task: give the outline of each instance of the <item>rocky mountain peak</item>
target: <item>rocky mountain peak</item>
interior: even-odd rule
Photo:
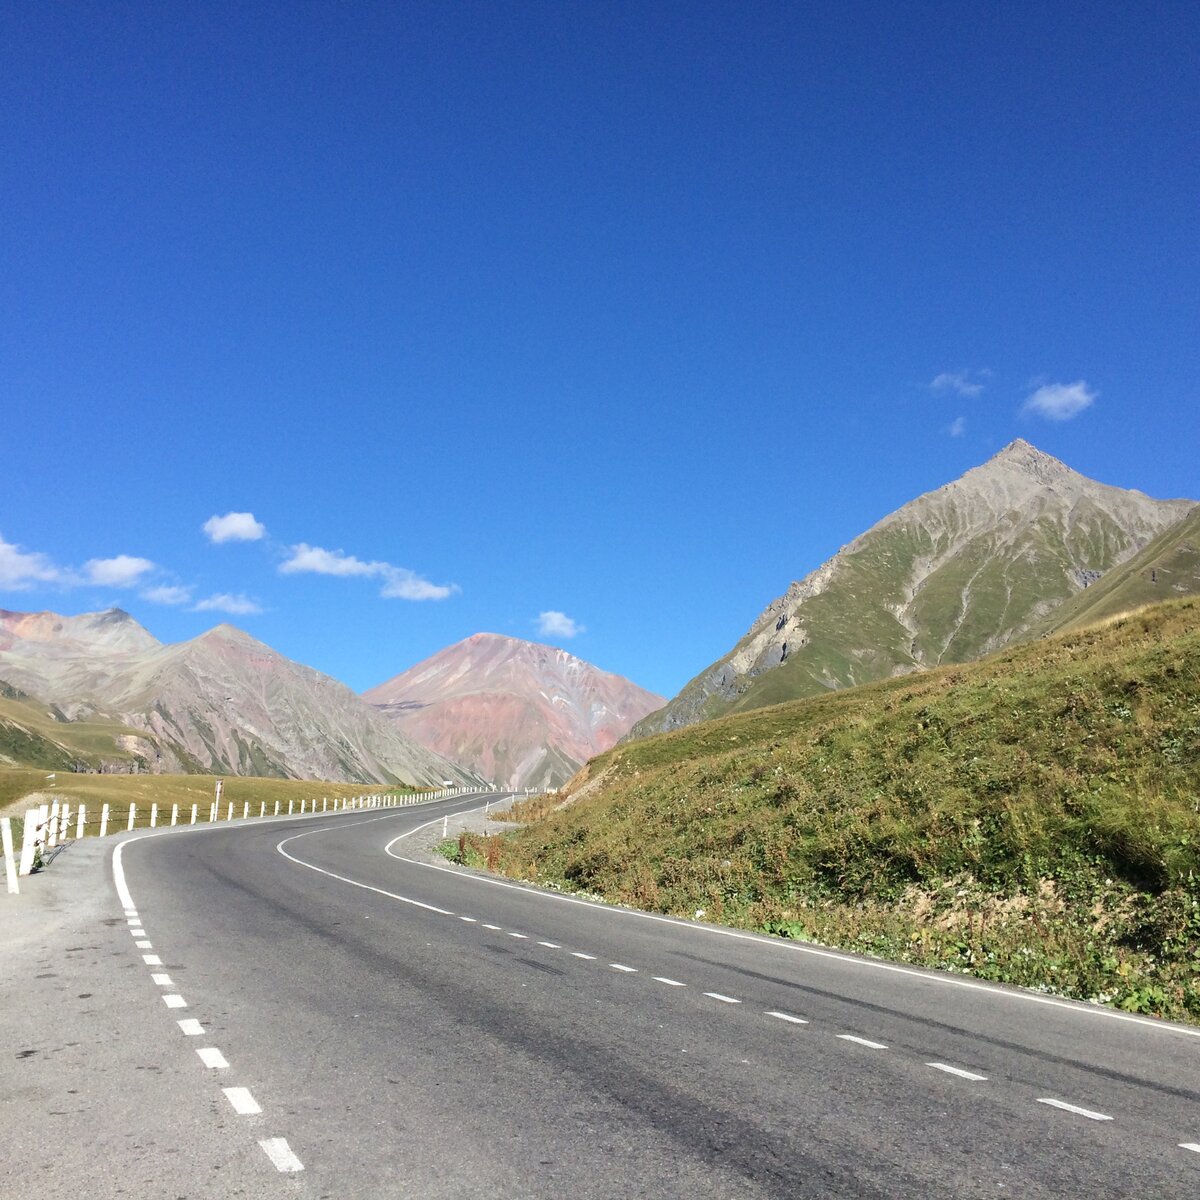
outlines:
[[[1057,458],[1040,450],[1024,439],[1016,438],[990,459],[975,470],[981,472],[994,472],[997,468],[1009,472],[1019,472],[1040,483],[1051,483],[1077,474]]]

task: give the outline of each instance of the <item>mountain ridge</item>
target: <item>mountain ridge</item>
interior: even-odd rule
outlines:
[[[146,734],[154,756],[144,752],[149,770],[204,772],[388,783],[476,782],[478,777],[404,736],[345,685],[304,664],[295,663],[238,627],[223,623],[185,642],[162,644],[119,608],[67,617],[48,612],[28,614],[0,610],[0,679],[40,700],[58,706],[69,719],[107,718]]]
[[[665,701],[616,674],[606,672],[561,648],[483,631],[461,640],[362,694],[365,698],[416,740],[508,787],[559,786],[588,758],[615,743],[639,717]]]
[[[1088,479],[1021,438],[956,479],[921,495],[881,519],[767,605],[733,649],[694,678],[664,708],[639,722],[627,737],[646,736],[747,707],[755,707],[952,662],[976,659],[1021,636],[1061,604],[1187,515],[1193,500],[1158,500]]]

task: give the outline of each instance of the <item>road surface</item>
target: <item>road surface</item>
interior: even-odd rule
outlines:
[[[78,869],[81,881],[115,866],[71,945],[38,961],[64,1000],[55,1021],[29,1020],[2,1076],[6,1128],[36,1130],[58,1148],[53,1169],[37,1164],[41,1194],[212,1196],[613,1198],[634,1197],[1194,1197],[1200,1194],[1200,1031],[792,943],[611,908],[438,865],[412,850],[422,824],[483,803],[471,797],[408,808],[137,836]]]

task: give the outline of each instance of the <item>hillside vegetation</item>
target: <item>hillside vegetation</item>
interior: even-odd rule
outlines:
[[[619,747],[591,761],[562,796],[518,807],[515,816],[532,821],[513,833],[465,841],[459,856],[503,871],[667,913],[705,918],[1110,1003],[1132,1010],[1200,1020],[1200,602],[1191,598],[1001,652],[988,659],[732,716]]]
[[[142,732],[102,717],[72,721],[58,708],[40,702],[0,681],[0,765],[37,767],[51,770],[98,769],[102,767],[127,771],[139,764],[145,766],[146,756],[154,753],[155,743]]]

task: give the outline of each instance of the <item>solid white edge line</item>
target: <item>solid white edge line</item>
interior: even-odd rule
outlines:
[[[259,1144],[278,1171],[283,1172],[298,1172],[304,1169],[303,1165],[295,1154],[290,1148],[285,1138],[260,1139]]]
[[[845,1034],[835,1035],[841,1040],[845,1040],[869,1048],[881,1050],[886,1050],[888,1046],[855,1035]]]
[[[777,1010],[767,1010],[766,1015],[791,1023],[798,1024],[809,1024],[808,1020]]]
[[[442,819],[438,817],[393,839],[383,847],[387,855],[410,865],[451,874],[476,883],[516,890],[547,900],[581,905],[613,916],[635,918],[676,926],[700,934],[753,942],[779,951],[827,959],[856,967],[907,976],[942,986],[985,992],[996,997],[1057,1008],[1076,1015],[1114,1020],[1166,1033],[1200,1038],[1200,1030],[1161,1020],[1142,1017],[1079,1001],[1057,998],[1024,991],[1010,990],[985,982],[851,955],[790,940],[769,937],[713,925],[703,925],[677,918],[597,902],[460,870],[448,865],[424,862],[393,852],[392,846]]]
[[[975,1073],[943,1063],[937,1062],[927,1062],[925,1065],[934,1069],[972,1081],[986,1081],[988,1077]]]
[[[703,995],[728,1004],[740,1004],[741,1000],[714,992],[704,992]]]
[[[1037,1102],[1079,1115],[1094,1121],[1109,1121],[1114,1120],[1111,1116],[1083,1108],[1066,1102],[1051,1098],[1039,1098]]]
[[[652,980],[663,983],[666,985],[674,987],[686,987],[685,983],[666,977],[653,976]]]
[[[214,1047],[203,1047],[196,1050],[197,1054],[206,1068],[219,1070],[228,1069],[229,1064],[219,1049]]]
[[[222,1090],[230,1104],[238,1115],[257,1115],[263,1111],[252,1095],[249,1089],[244,1087],[226,1087]]]

